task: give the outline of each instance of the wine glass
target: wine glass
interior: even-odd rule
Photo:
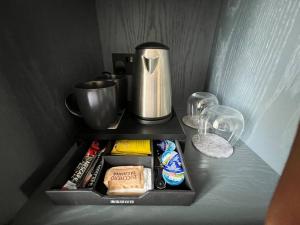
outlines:
[[[202,111],[198,129],[198,134],[193,136],[192,141],[195,147],[200,151],[209,156],[220,158],[224,157],[225,158],[230,156],[233,152],[233,147],[237,142],[240,138],[244,129],[244,119],[242,114],[237,110],[228,106],[220,105],[217,105],[209,107]]]
[[[188,99],[187,106],[187,115],[182,118],[183,123],[186,125],[195,129],[198,129],[200,120],[200,116],[203,110],[209,106],[218,105],[218,100],[216,96],[208,92],[196,92],[191,95]]]

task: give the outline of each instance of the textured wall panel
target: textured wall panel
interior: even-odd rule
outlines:
[[[289,152],[300,116],[300,1],[294,0],[285,1],[223,1],[218,27],[216,32],[214,48],[209,68],[210,80],[208,87],[211,92],[217,94],[222,103],[237,108],[244,114],[246,121],[246,129],[243,137],[244,141],[277,171],[281,172]]]
[[[74,84],[87,79],[102,71],[102,62],[94,1],[63,1],[57,0],[43,1],[32,0],[28,1],[2,1],[0,8],[0,58],[0,156],[1,160],[0,169],[1,184],[0,191],[0,224],[5,224],[20,208],[26,202],[27,198],[35,189],[69,148],[73,141],[76,130],[73,117],[66,110],[64,104],[64,98]]]
[[[220,4],[220,1],[178,0],[112,0],[108,1],[102,0],[97,0],[96,3],[99,28],[105,69],[112,71],[112,53],[121,53],[134,52],[134,47],[143,42],[150,41],[157,41],[162,42],[170,47],[170,56],[172,77],[173,95],[173,100],[176,105],[185,104],[183,101],[192,93],[203,89],[206,77],[208,62]]]

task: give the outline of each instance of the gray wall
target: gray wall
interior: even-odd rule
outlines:
[[[77,128],[74,124],[74,120],[64,108],[64,98],[74,83],[93,77],[95,73],[100,73],[103,69],[94,1],[89,1],[74,0],[70,1],[52,0],[46,1],[30,0],[28,1],[1,1],[0,10],[0,102],[0,175],[1,179],[0,196],[0,224],[6,224],[27,200],[30,195],[69,148],[74,140]]]
[[[148,41],[157,41],[162,42],[170,47],[170,57],[172,77],[173,97],[173,101],[175,105],[182,105],[190,94],[204,88],[210,53],[220,5],[221,1],[193,0],[150,0],[96,0],[97,13],[104,64],[105,69],[112,71],[112,53],[133,53],[138,44]]]
[[[280,174],[287,158],[296,130],[300,116],[300,0],[274,1],[246,0],[248,1],[224,1],[222,7],[215,38],[214,47],[209,68],[210,80],[208,84],[208,90],[217,95],[222,103],[236,108],[244,114],[246,121],[246,127],[243,139],[253,150]]]

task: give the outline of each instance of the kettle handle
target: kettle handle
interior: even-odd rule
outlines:
[[[65,105],[69,112],[73,115],[81,118],[83,117],[80,111],[77,109],[76,109],[73,108],[77,106],[77,108],[78,108],[77,102],[76,98],[74,93],[72,93],[68,95],[65,99]],[[72,105],[73,103],[73,107]]]

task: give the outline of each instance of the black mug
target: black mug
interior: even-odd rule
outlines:
[[[127,77],[124,75],[116,75],[109,72],[102,72],[102,75],[95,78],[95,80],[99,80],[112,81],[116,83],[116,89],[117,101],[118,111],[121,111],[126,107],[127,103]]]
[[[116,86],[115,82],[109,81],[100,81],[95,80],[81,83],[75,85],[75,90],[74,94],[70,94],[65,100],[65,104],[70,113],[74,115],[79,117],[83,117],[88,126],[94,129],[105,129],[116,120],[117,114],[117,103]],[[72,106],[72,102],[78,105],[79,110]],[[76,99],[73,98],[76,97]]]

